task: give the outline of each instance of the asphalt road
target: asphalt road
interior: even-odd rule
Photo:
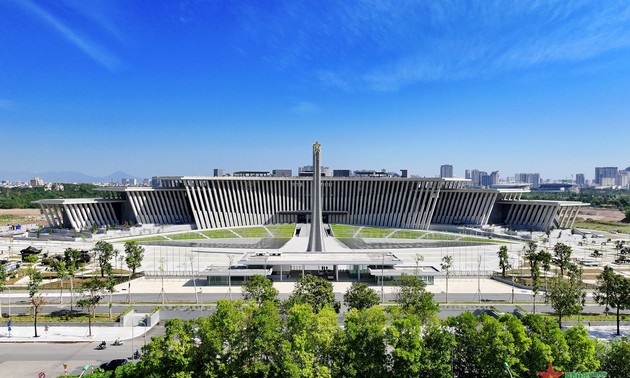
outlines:
[[[130,359],[134,350],[141,348],[145,340],[142,336],[132,340],[126,340],[122,346],[116,346],[108,345],[105,350],[97,350],[96,348],[100,341],[96,340],[90,343],[0,343],[0,377],[37,377],[39,372],[44,372],[47,377],[56,377],[64,374],[63,364],[68,363],[68,374],[79,375],[84,365],[89,364],[98,367],[103,363],[116,359],[126,358]],[[149,331],[146,340],[149,341],[152,336],[164,334],[164,325],[158,325]]]

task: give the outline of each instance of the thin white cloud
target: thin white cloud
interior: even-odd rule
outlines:
[[[291,111],[297,114],[302,115],[315,114],[319,112],[319,107],[315,104],[311,102],[306,101],[302,101],[297,104],[293,107],[292,106]]]
[[[113,54],[101,46],[86,38],[81,36],[52,14],[41,7],[29,1],[16,1],[15,3],[21,6],[35,16],[50,26],[66,39],[73,44],[89,57],[110,71],[116,70],[121,64],[120,60]]]
[[[112,1],[95,1],[73,0],[63,0],[64,4],[69,8],[75,11],[85,18],[97,24],[102,29],[106,31],[120,41],[124,42],[124,36],[117,26],[115,22],[113,22],[111,16],[113,7]]]
[[[349,91],[357,89],[392,91],[414,83],[491,76],[504,72],[526,69],[550,63],[583,61],[617,49],[630,47],[630,2],[562,1],[558,0],[477,2],[439,1],[424,2],[400,0],[369,0],[357,2],[340,2],[332,0],[323,0],[316,2],[281,2],[273,7],[242,5],[239,13],[242,31],[254,41],[265,46],[264,61],[274,63],[282,69],[300,66],[310,69],[323,85]]]

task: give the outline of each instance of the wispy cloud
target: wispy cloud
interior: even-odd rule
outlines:
[[[16,1],[15,3],[21,6],[31,14],[47,24],[59,33],[63,37],[79,49],[89,57],[110,71],[115,71],[121,65],[121,61],[112,53],[105,48],[101,46],[71,29],[68,25],[43,8],[29,1]]]
[[[290,109],[294,113],[301,115],[315,114],[319,112],[319,107],[314,103],[306,101],[302,101],[297,104]]]
[[[429,2],[373,0],[354,2],[340,2],[332,0],[322,0],[318,2],[281,2],[272,8],[247,4],[240,9],[241,29],[253,40],[265,45],[266,59],[282,68],[297,67],[309,69],[322,84],[344,90],[365,89],[380,91],[391,91],[413,83],[490,76],[504,72],[526,69],[550,63],[583,61],[613,50],[630,47],[630,2],[558,1],[517,1],[479,2],[433,1]]]

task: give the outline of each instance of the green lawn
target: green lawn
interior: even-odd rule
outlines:
[[[244,238],[269,238],[270,236],[266,229],[263,227],[247,227],[243,228],[234,228],[231,230],[235,232]]]
[[[168,235],[168,237],[172,239],[173,240],[188,240],[201,239],[205,239],[205,237],[198,232],[187,232],[185,233]]]
[[[331,227],[336,238],[352,238],[356,232],[360,227],[359,226],[355,226],[340,224],[330,224]]]
[[[389,238],[406,239],[416,239],[424,237],[428,232],[420,230],[398,230]]]
[[[592,220],[585,220],[578,218],[574,224],[574,228],[595,230],[602,231],[610,232],[610,231],[628,234],[630,234],[630,223],[615,222],[611,222]]]
[[[267,229],[272,233],[275,238],[291,238],[295,231],[295,224],[276,224],[272,225],[266,225]]]
[[[431,240],[451,241],[460,239],[462,236],[459,234],[451,234],[443,233],[431,232],[426,235],[423,239],[430,240]]]
[[[157,236],[143,237],[145,238],[130,239],[120,240],[123,241],[128,241],[130,240],[135,241],[140,243],[145,242],[161,241],[165,241],[170,240],[163,236],[155,235]]]
[[[226,229],[219,229],[215,230],[211,230],[201,231],[202,234],[209,237],[210,238],[238,238],[235,234],[230,231]]]
[[[466,236],[459,239],[457,240],[461,242],[482,243],[494,243],[503,244],[508,243],[509,245],[509,242],[503,240],[491,239],[487,238],[475,237]]]
[[[362,238],[384,238],[388,235],[395,231],[395,229],[387,228],[365,227],[364,228],[363,227],[357,236],[357,237]]]

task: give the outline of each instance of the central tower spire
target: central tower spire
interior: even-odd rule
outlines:
[[[324,242],[324,233],[322,217],[321,175],[321,146],[317,140],[313,145],[313,173],[311,195],[311,223],[309,239],[307,251],[314,251],[321,252],[325,251]]]

